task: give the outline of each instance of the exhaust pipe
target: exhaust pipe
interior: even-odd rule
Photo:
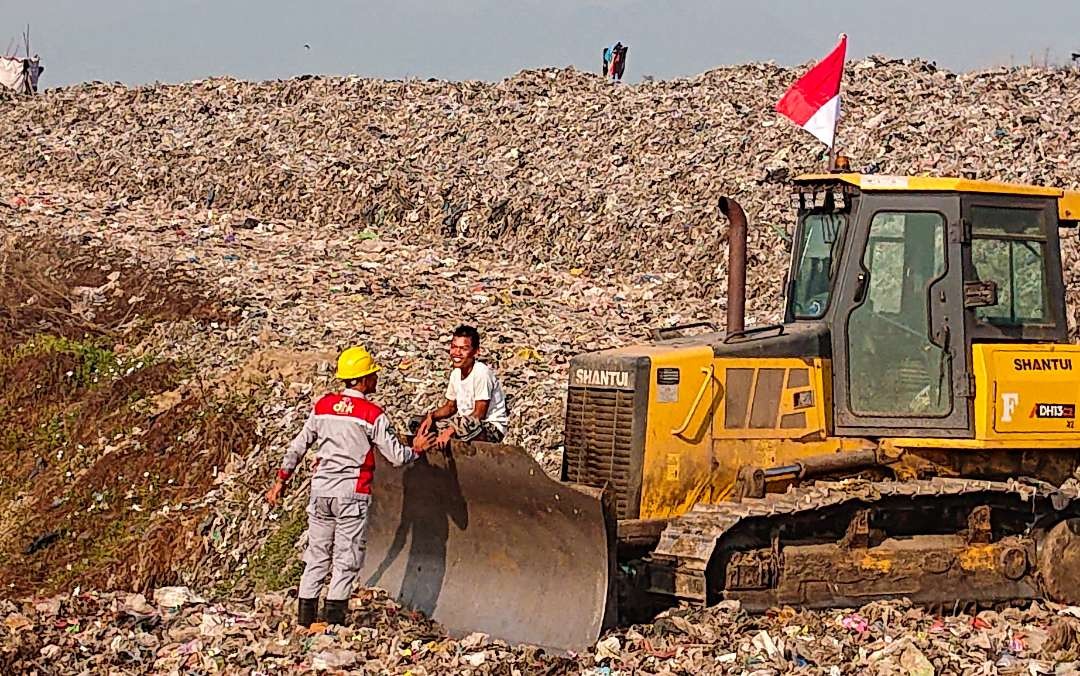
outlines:
[[[727,288],[727,313],[726,332],[728,336],[745,330],[745,308],[747,253],[747,222],[744,210],[734,199],[724,196],[719,199],[718,209],[729,221],[728,248],[729,254]]]

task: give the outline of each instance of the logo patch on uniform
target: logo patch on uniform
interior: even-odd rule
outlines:
[[[332,408],[334,412],[340,415],[348,415],[352,414],[354,407],[351,399],[344,397],[334,404]]]
[[[1075,418],[1075,404],[1060,404],[1038,403],[1033,408],[1029,417],[1043,419],[1071,419]]]

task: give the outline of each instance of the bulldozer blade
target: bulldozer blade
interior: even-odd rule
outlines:
[[[595,644],[608,616],[613,618],[614,523],[610,506],[599,490],[553,481],[519,446],[455,442],[447,452],[431,451],[418,461],[401,469],[381,464],[376,471],[368,529],[366,557],[360,580],[368,586],[384,589],[399,602],[436,620],[454,637],[479,631],[512,644],[532,644],[555,652],[580,651]]]

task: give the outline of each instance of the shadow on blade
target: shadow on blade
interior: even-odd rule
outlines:
[[[480,631],[511,643],[528,643],[559,651],[584,649],[594,644],[603,628],[613,561],[613,539],[599,491],[555,482],[519,447],[484,443],[464,444],[456,442],[448,453],[433,452],[406,468],[379,467],[364,569],[360,578],[368,586],[385,589],[401,603],[431,616],[456,637]]]

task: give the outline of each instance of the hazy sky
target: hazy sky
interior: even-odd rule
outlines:
[[[387,78],[428,77],[498,80],[524,68],[571,65],[597,71],[603,45],[619,40],[628,46],[627,79],[636,80],[647,73],[659,78],[693,75],[718,65],[767,60],[789,65],[821,57],[832,47],[839,32],[848,32],[851,58],[871,53],[924,57],[956,71],[1037,60],[1068,61],[1071,50],[1080,50],[1080,0],[752,0],[748,1],[694,0],[324,0],[0,0],[4,20],[0,35],[3,48],[31,24],[31,46],[46,66],[43,88],[94,79],[132,83],[191,80],[221,73],[247,79],[276,79],[305,73],[350,74]]]

